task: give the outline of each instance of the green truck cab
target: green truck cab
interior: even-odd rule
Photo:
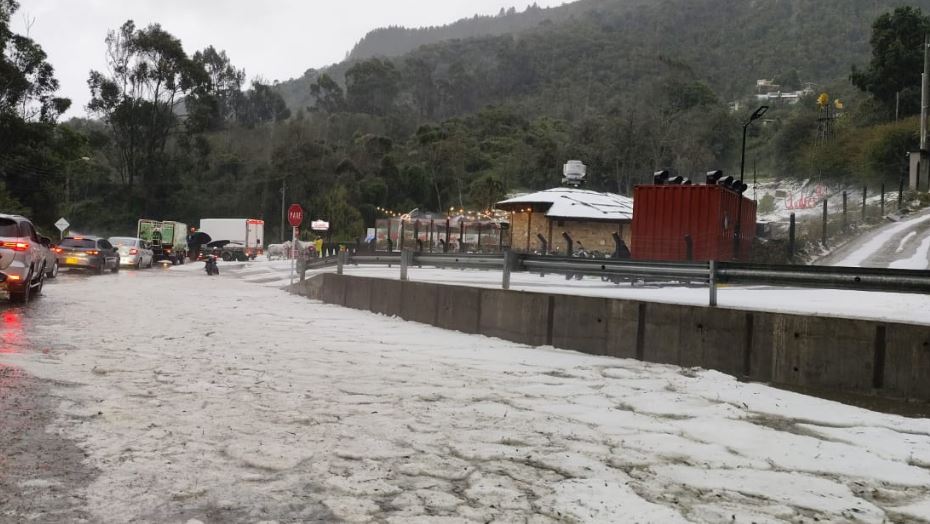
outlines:
[[[187,240],[187,224],[173,221],[161,221],[145,219],[140,219],[138,223],[137,237],[151,244],[154,256],[153,260],[157,262],[168,260],[174,265],[183,264],[187,256],[188,249]]]

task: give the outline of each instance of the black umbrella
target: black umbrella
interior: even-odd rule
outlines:
[[[210,243],[212,239],[210,235],[206,233],[201,231],[202,232],[196,232],[189,237],[188,244],[193,245],[206,245]]]

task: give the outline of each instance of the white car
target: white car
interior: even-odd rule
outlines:
[[[0,214],[0,288],[6,291],[13,302],[28,302],[31,296],[41,293],[47,271],[46,262],[47,245],[43,243],[34,226],[27,218],[17,215]]]
[[[121,266],[135,267],[137,269],[148,268],[152,267],[154,255],[152,250],[145,241],[139,238],[131,237],[111,237],[108,240],[119,252]]]

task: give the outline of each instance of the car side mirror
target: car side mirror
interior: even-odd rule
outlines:
[[[120,250],[119,249],[118,247],[114,247],[112,248],[114,253],[116,253]]]
[[[46,247],[50,247],[51,242],[49,238],[45,237],[41,237],[40,240],[41,245],[42,245]]]

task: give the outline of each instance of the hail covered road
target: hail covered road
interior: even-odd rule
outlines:
[[[875,413],[754,384],[743,384],[720,374],[523,346],[316,303],[228,275],[210,279],[200,272],[154,270],[96,277],[65,275],[47,287],[43,298],[25,307],[2,307],[0,341],[0,521],[181,522],[339,521],[454,522],[641,522],[911,521],[930,518],[930,421]]]

